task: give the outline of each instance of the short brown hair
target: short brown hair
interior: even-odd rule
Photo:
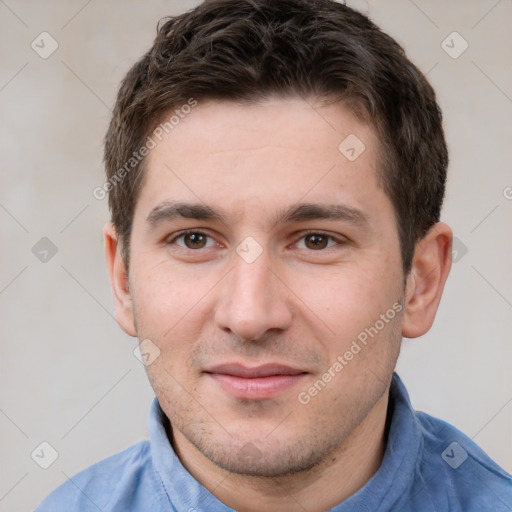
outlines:
[[[224,99],[236,102],[255,102],[271,95],[298,95],[346,101],[355,114],[362,116],[375,128],[381,146],[378,177],[395,210],[404,272],[409,273],[416,244],[439,218],[444,195],[448,158],[442,125],[442,117],[432,88],[423,75],[407,58],[402,48],[364,15],[332,0],[207,0],[191,11],[178,16],[161,20],[153,46],[128,72],[121,85],[106,138],[104,155],[112,220],[118,235],[127,269],[129,264],[129,242],[136,201],[144,180],[144,159],[134,161],[133,169],[127,169],[126,164],[142,146],[167,112],[191,100]],[[122,180],[115,180],[121,169],[125,169]]]

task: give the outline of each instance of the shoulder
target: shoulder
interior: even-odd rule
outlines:
[[[512,506],[512,477],[494,461],[471,439],[449,423],[421,412],[417,412],[416,416],[419,422],[422,440],[422,449],[418,467],[421,477],[418,485],[422,490],[421,494],[427,497],[439,507],[444,507],[448,510],[479,511],[510,511]]]
[[[123,451],[107,458],[93,465],[68,479],[47,497],[36,510],[36,512],[70,512],[77,511],[84,512],[102,510],[110,510],[114,503],[118,504],[128,500],[133,500],[138,489],[144,488],[150,493],[153,486],[157,492],[158,484],[152,466],[149,440],[145,440],[135,444]]]

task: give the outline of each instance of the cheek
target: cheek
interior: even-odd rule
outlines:
[[[396,298],[396,282],[382,271],[370,266],[364,267],[360,265],[347,265],[343,267],[322,269],[322,272],[297,274],[294,291],[306,308],[310,309],[333,331],[335,335],[343,338],[348,334],[352,334],[359,329],[364,328],[369,322],[373,322],[392,305]]]
[[[141,258],[133,264],[135,271],[133,277],[134,295],[140,311],[150,315],[152,319],[169,319],[178,316],[194,298],[199,292],[202,283],[191,276],[187,276],[186,271],[178,266],[162,258],[158,261]]]
[[[337,390],[348,385],[348,381],[358,382],[366,372],[365,379],[384,378],[395,362],[401,338],[401,318],[397,311],[400,307],[401,296],[400,287],[402,276],[397,265],[383,259],[379,264],[376,259],[371,262],[363,262],[330,269],[315,276],[304,274],[299,278],[301,299],[315,314],[316,331],[323,324],[328,325],[327,335],[319,338],[329,367],[337,361],[344,367],[342,371],[333,370],[338,378],[332,388]]]
[[[209,311],[209,292],[217,281],[213,272],[205,273],[199,276],[175,264],[165,261],[155,264],[139,261],[138,267],[141,271],[133,277],[133,297],[139,338],[144,337],[156,341],[161,351],[167,356],[168,352],[174,354],[182,350],[190,349],[188,340],[193,341],[198,337]]]
[[[135,273],[131,282],[138,326],[144,336],[151,338],[161,339],[170,330],[179,326],[180,321],[199,299],[201,291],[201,283],[196,281],[194,285],[177,269],[169,268],[169,264],[147,264],[143,262],[138,262],[139,272]]]

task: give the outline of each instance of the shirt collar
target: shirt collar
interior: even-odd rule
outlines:
[[[417,458],[421,448],[421,433],[415,413],[410,402],[408,394],[400,378],[394,372],[390,389],[390,405],[388,409],[391,416],[387,445],[381,466],[372,478],[358,491],[343,502],[330,510],[333,512],[390,510],[407,492],[410,487]],[[148,418],[151,452],[154,468],[174,509],[178,511],[189,510],[216,512],[232,511],[204,487],[184,468],[169,442],[166,429],[169,422],[155,397]]]
[[[408,495],[411,488],[415,472],[415,468],[423,443],[420,425],[406,389],[398,375],[394,372],[390,389],[388,410],[391,417],[387,442],[383,460],[378,470],[368,482],[358,491],[348,498],[342,503],[331,509],[331,512],[351,512],[356,509],[360,512],[371,512],[396,510],[396,505]]]
[[[155,398],[152,404],[148,419],[151,452],[154,468],[171,504],[176,511],[198,511],[207,510],[213,512],[223,512],[232,510],[219,500],[196,480],[184,467],[175,452],[168,438],[166,428],[169,424],[169,420],[161,408],[157,398]]]

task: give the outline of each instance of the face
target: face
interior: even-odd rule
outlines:
[[[152,150],[146,162],[146,179],[137,202],[131,235],[129,287],[133,327],[141,341],[148,339],[158,356],[147,368],[148,376],[163,409],[171,421],[176,449],[184,451],[188,445],[221,468],[237,473],[267,476],[283,475],[313,467],[332,455],[369,415],[387,391],[400,347],[403,291],[403,276],[396,222],[392,205],[376,180],[377,141],[373,130],[354,117],[342,103],[319,106],[297,98],[273,98],[252,106],[213,101],[201,103]]]

